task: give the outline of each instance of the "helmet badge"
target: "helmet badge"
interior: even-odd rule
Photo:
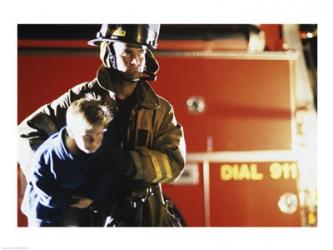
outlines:
[[[111,37],[112,39],[112,36],[125,37],[126,33],[126,31],[121,28],[123,27],[118,27],[117,29],[113,31]]]

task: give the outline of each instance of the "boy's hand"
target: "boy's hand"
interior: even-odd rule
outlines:
[[[77,202],[71,205],[70,206],[70,207],[77,208],[81,209],[89,207],[93,202],[94,201],[88,198],[82,197],[74,197],[72,198],[77,198],[78,200]]]

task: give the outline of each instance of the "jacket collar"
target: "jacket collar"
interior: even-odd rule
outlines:
[[[140,80],[138,83],[136,88],[137,88],[135,92],[137,96],[137,101],[139,105],[143,107],[152,109],[156,109],[160,108],[160,102],[158,97],[155,92],[151,87],[146,81]],[[98,68],[97,75],[97,81],[100,86],[100,87],[109,92],[111,97],[113,98],[115,97],[115,93],[112,88],[113,84],[110,77],[109,73],[106,68],[102,65]],[[107,89],[106,86],[110,86]]]

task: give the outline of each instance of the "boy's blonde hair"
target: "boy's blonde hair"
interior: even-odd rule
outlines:
[[[66,113],[66,118],[67,126],[74,129],[75,124],[74,120],[80,116],[90,125],[102,125],[106,127],[109,122],[113,119],[113,115],[105,105],[101,101],[97,99],[87,98],[82,98],[73,102],[68,109]]]

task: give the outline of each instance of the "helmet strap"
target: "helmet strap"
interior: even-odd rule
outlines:
[[[108,66],[113,68],[116,69],[117,69],[117,63],[115,53],[114,47],[109,44],[108,44],[106,48],[107,49],[107,53],[106,57],[107,63]]]

